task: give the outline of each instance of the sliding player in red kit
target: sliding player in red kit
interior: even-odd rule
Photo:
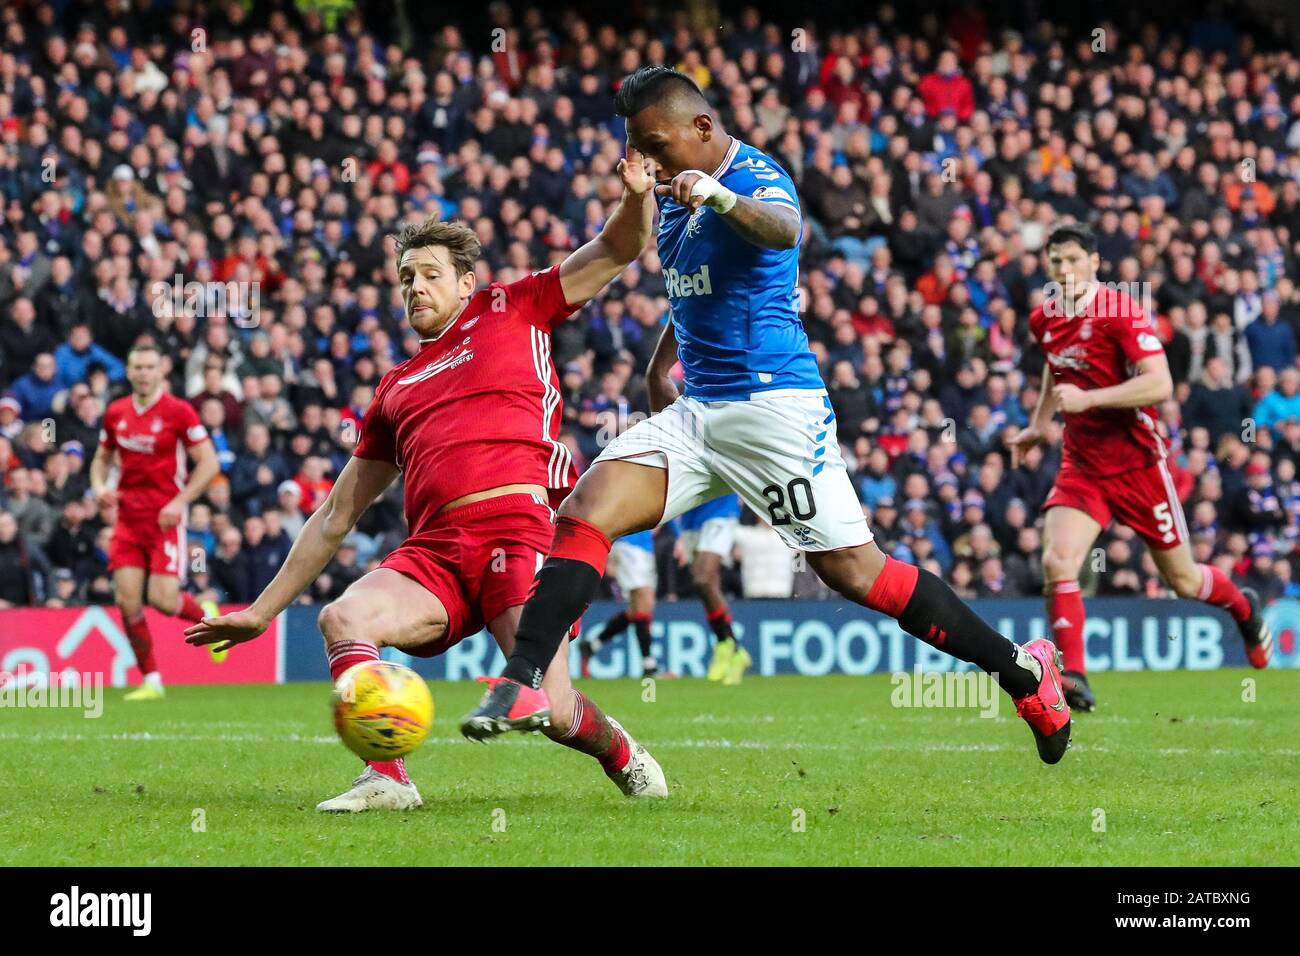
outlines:
[[[1092,230],[1080,225],[1061,225],[1050,234],[1047,247],[1049,275],[1059,291],[1030,314],[1030,331],[1047,356],[1040,398],[1029,426],[1014,437],[1013,458],[1042,440],[1058,408],[1065,416],[1063,464],[1045,504],[1044,565],[1049,621],[1066,666],[1062,677],[1070,707],[1093,711],[1096,701],[1086,679],[1083,640],[1085,613],[1077,576],[1097,536],[1115,518],[1145,539],[1162,577],[1179,596],[1198,599],[1226,609],[1238,624],[1251,665],[1266,668],[1273,646],[1270,632],[1260,615],[1260,599],[1251,589],[1239,589],[1218,568],[1194,562],[1181,503],[1168,469],[1166,447],[1156,427],[1156,405],[1171,396],[1172,384],[1168,362],[1148,315],[1126,293],[1101,286],[1096,278],[1099,259]]]
[[[181,589],[188,563],[185,521],[188,505],[200,496],[219,470],[218,456],[192,405],[163,390],[162,352],[154,344],[139,344],[127,356],[127,376],[133,392],[110,403],[104,415],[99,445],[90,467],[91,490],[102,508],[117,507],[117,518],[111,541],[108,568],[113,577],[116,604],[122,615],[124,628],[144,679],[141,687],[125,695],[126,701],[157,700],[164,696],[163,684],[154,658],[152,637],[144,612],[145,603],[162,613],[193,622],[218,611],[212,602],[201,604]],[[115,487],[109,485],[109,473],[115,459],[120,466],[120,477]],[[187,476],[187,457],[194,464]]]
[[[632,150],[618,165],[624,196],[600,234],[555,267],[475,293],[475,264],[481,249],[473,231],[463,224],[430,221],[404,227],[397,239],[398,273],[409,322],[421,336],[420,351],[385,375],[363,420],[359,443],[329,496],[304,526],[281,570],[248,610],[204,621],[186,631],[191,643],[227,647],[253,638],[318,575],[365,509],[401,473],[405,477],[404,506],[411,532],[406,541],[320,613],[332,678],[390,646],[417,656],[435,656],[486,626],[506,655],[512,651],[519,614],[554,535],[553,503],[563,498],[575,483],[576,471],[558,436],[562,400],[550,355],[551,330],[597,293],[643,251],[652,228],[654,179]],[[659,764],[621,726],[569,683],[567,645],[554,659],[543,680],[556,707],[543,731],[552,740],[595,757],[612,781],[629,797],[667,797],[667,785]],[[422,802],[401,761],[370,762],[350,790],[317,806],[327,812],[414,808]]]

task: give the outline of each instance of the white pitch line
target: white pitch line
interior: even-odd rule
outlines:
[[[1028,748],[1017,745],[990,743],[946,744],[848,744],[690,738],[655,742],[656,750],[691,749],[722,750],[863,752],[910,752],[937,753],[1018,752]],[[187,734],[140,732],[120,732],[103,734],[51,733],[22,734],[13,732],[0,732],[0,740],[19,740],[32,743],[113,741],[134,742],[195,742],[214,743],[247,742],[271,744],[284,742],[315,745],[339,745],[338,737],[331,735],[288,734],[275,736],[251,734]],[[1171,747],[1159,748],[1110,747],[1076,744],[1073,749],[1079,753],[1136,753],[1163,756],[1205,755],[1234,757],[1263,755],[1289,757],[1300,756],[1300,749],[1288,748],[1264,749],[1240,749],[1212,748],[1204,750]],[[421,746],[464,746],[474,742],[458,737],[429,738]],[[518,736],[493,741],[491,746],[532,746],[534,741]]]

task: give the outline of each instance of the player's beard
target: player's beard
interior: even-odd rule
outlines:
[[[453,312],[445,321],[439,322],[434,318],[430,318],[433,314],[433,306],[426,306],[426,312],[422,314],[424,321],[430,323],[437,322],[436,328],[427,325],[423,328],[416,324],[414,310],[408,307],[408,323],[422,340],[433,339],[438,337],[459,318],[469,300],[459,300]]]

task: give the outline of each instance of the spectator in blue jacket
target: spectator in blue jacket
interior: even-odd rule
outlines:
[[[38,354],[33,363],[32,371],[18,378],[11,387],[11,394],[21,405],[24,420],[29,421],[43,419],[51,414],[55,398],[65,387],[58,382],[56,361],[52,354],[46,352]]]
[[[1271,428],[1278,439],[1282,437],[1281,423],[1291,420],[1300,421],[1300,372],[1293,368],[1286,368],[1280,373],[1276,388],[1261,399],[1256,406],[1254,416],[1257,427],[1264,428]]]
[[[79,322],[70,329],[68,341],[59,346],[54,353],[57,369],[56,380],[61,388],[68,388],[77,383],[85,381],[91,365],[99,365],[105,370],[111,383],[121,382],[125,377],[125,367],[121,360],[94,341],[90,327],[85,323]]]
[[[1280,318],[1280,299],[1276,292],[1268,291],[1262,295],[1262,310],[1259,316],[1245,328],[1244,334],[1254,367],[1268,366],[1278,370],[1294,366],[1297,355],[1297,347],[1294,332],[1290,324]]]

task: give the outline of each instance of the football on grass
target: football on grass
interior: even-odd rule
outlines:
[[[425,739],[433,720],[434,703],[426,681],[411,669],[398,664],[381,661],[367,661],[352,667],[343,674],[335,685],[332,704],[335,727],[345,745],[363,760],[392,760],[410,753]]]

